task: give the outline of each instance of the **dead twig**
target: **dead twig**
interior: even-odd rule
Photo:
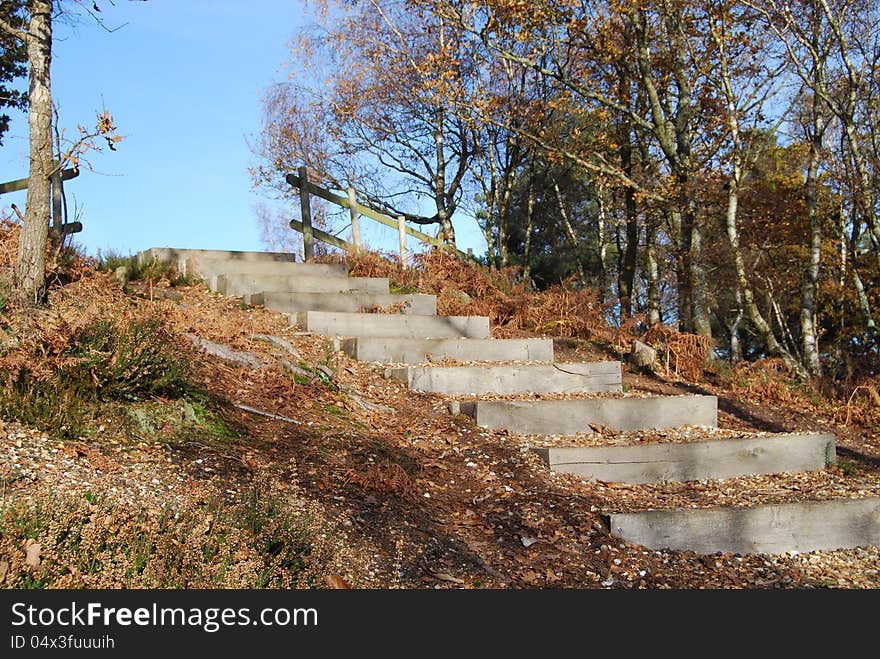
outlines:
[[[235,403],[234,407],[250,413],[281,421],[298,425],[301,425],[301,422],[292,418],[264,411],[247,405]]]

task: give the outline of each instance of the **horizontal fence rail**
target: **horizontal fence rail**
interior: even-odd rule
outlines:
[[[2,183],[0,183],[0,195],[22,190],[27,189],[29,178],[24,178]],[[79,174],[78,168],[69,168],[60,171],[61,180],[64,181],[76,178]]]
[[[402,216],[397,218],[392,218],[356,201],[356,191],[349,187],[346,198],[333,193],[309,181],[307,169],[301,166],[296,174],[291,173],[286,176],[287,183],[300,190],[301,212],[302,221],[294,220],[289,221],[291,228],[303,234],[305,260],[311,260],[313,253],[313,240],[316,239],[347,251],[360,250],[359,216],[365,217],[397,230],[400,236],[400,244],[401,260],[406,261],[406,249],[405,236],[409,235],[424,243],[432,245],[442,250],[453,251],[461,258],[473,259],[471,249],[467,252],[455,249],[436,238],[407,226]],[[348,209],[351,213],[353,244],[333,235],[311,226],[311,212],[309,199],[311,195],[321,198],[340,207]]]
[[[64,208],[63,182],[77,177],[80,173],[77,167],[61,169],[59,161],[54,161],[55,172],[50,176],[52,204],[52,229],[58,237],[81,232],[83,227],[82,222],[63,222],[66,214]],[[0,184],[0,195],[27,189],[29,182],[29,178],[22,178]],[[13,203],[13,209],[20,214]]]

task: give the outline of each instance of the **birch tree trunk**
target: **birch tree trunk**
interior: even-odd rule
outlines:
[[[597,241],[599,260],[599,279],[600,283],[599,288],[600,295],[599,296],[600,302],[604,303],[606,298],[607,282],[607,245],[608,243],[606,230],[607,226],[607,215],[603,188],[600,186],[597,193],[598,213],[597,222]]]
[[[739,337],[739,329],[743,317],[742,292],[738,283],[735,288],[735,298],[737,305],[737,313],[729,327],[729,335],[730,349],[729,360],[732,365],[742,361],[742,349]]]
[[[734,263],[737,283],[737,301],[765,343],[767,352],[782,358],[787,367],[804,380],[810,375],[800,362],[778,341],[771,325],[766,320],[754,298],[754,292],[747,275],[742,252],[738,227],[738,213],[739,191],[747,164],[740,121],[740,112],[737,105],[738,97],[734,89],[725,42],[725,34],[713,29],[711,35],[718,47],[719,55],[719,78],[725,99],[726,121],[731,143],[730,165],[731,169],[727,184],[728,190],[725,217],[725,227]],[[771,298],[767,305],[775,308],[775,301]],[[733,352],[734,346],[732,330],[731,335]],[[740,322],[738,317],[733,327]]]
[[[635,277],[639,230],[637,208],[634,190],[627,187],[624,191],[625,236],[626,241],[620,264],[618,278],[618,294],[620,306],[621,319],[632,317],[634,283]],[[624,127],[621,131],[621,144],[619,151],[622,169],[631,179],[633,175],[632,157],[631,130],[628,123],[624,121]]]
[[[824,122],[823,118],[818,115],[818,99],[814,96],[813,105],[814,113],[807,168],[805,177],[804,196],[808,217],[810,234],[807,265],[802,287],[800,317],[803,358],[806,367],[813,376],[821,375],[821,365],[814,321],[816,310],[816,295],[821,256],[821,226],[818,214],[818,169]]]
[[[575,232],[567,211],[565,201],[557,181],[553,179],[553,187],[559,209],[561,219],[562,219],[566,237],[568,240],[574,253],[578,274],[579,282],[582,286],[586,284],[586,276],[581,255],[581,248],[580,241]]]
[[[648,279],[648,322],[652,326],[663,321],[660,308],[660,278],[656,244],[657,238],[657,222],[649,219],[646,229],[645,265]]]
[[[31,4],[29,25],[26,39],[29,63],[29,89],[30,105],[28,117],[29,127],[30,166],[25,217],[19,241],[16,269],[16,294],[21,303],[31,306],[42,302],[45,293],[46,252],[51,204],[50,176],[53,165],[52,140],[52,104],[50,71],[51,61],[52,33],[51,25],[53,0],[34,0]]]
[[[806,379],[809,375],[802,365],[779,343],[770,325],[764,317],[755,301],[753,291],[747,277],[741,249],[737,222],[738,206],[738,177],[736,174],[730,178],[727,210],[725,216],[727,234],[735,266],[738,286],[742,292],[744,309],[750,320],[765,342],[768,353],[781,357],[786,365],[802,379]]]
[[[531,240],[533,228],[533,218],[535,197],[533,181],[531,176],[528,183],[527,204],[527,208],[524,246],[523,269],[523,278],[529,288],[531,288],[531,273],[530,269],[531,249]]]
[[[436,147],[435,159],[436,163],[434,182],[435,204],[437,212],[437,221],[440,226],[439,237],[446,244],[455,247],[456,243],[455,231],[451,219],[447,204],[447,182],[446,177],[447,163],[444,148],[444,138],[445,110],[437,107],[437,116],[434,136]]]

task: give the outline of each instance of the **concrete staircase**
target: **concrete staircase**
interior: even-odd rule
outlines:
[[[555,363],[551,339],[490,339],[488,317],[437,316],[435,296],[390,294],[387,278],[348,278],[345,266],[297,263],[291,254],[153,248],[138,257],[176,265],[181,273],[200,276],[213,290],[290,315],[290,322],[318,335],[341,338],[340,347],[353,359],[388,364],[386,375],[413,390],[471,399],[450,401],[450,411],[470,415],[478,426],[538,436],[567,436],[598,429],[626,431],[691,426],[714,428],[717,424],[717,399],[713,396],[643,397],[623,394],[620,362]],[[880,497],[729,508],[653,510],[604,516],[612,533],[621,539],[653,549],[669,548],[699,552],[774,553],[836,549],[880,544]],[[827,433],[765,435],[701,441],[582,447],[576,444],[534,449],[551,470],[590,479],[636,485],[818,470],[836,463],[835,437]],[[477,365],[449,365],[448,362],[481,362]],[[554,399],[534,399],[535,394],[554,395]]]

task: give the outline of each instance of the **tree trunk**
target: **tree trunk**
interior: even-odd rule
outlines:
[[[637,224],[637,210],[635,193],[632,187],[626,187],[624,191],[624,205],[626,245],[622,253],[618,273],[618,295],[621,321],[632,316],[639,228]],[[624,115],[619,127],[619,145],[618,152],[621,168],[628,178],[633,179],[633,132],[630,120]],[[617,67],[618,77],[618,92],[621,98],[629,97],[630,79],[625,62],[621,62]]]
[[[764,317],[754,299],[754,294],[747,277],[739,239],[738,226],[738,182],[739,174],[737,173],[729,180],[728,205],[725,218],[726,224],[726,230],[736,270],[737,282],[742,293],[745,311],[754,327],[765,341],[768,353],[781,357],[787,366],[802,379],[806,379],[809,374],[797,360],[777,340],[771,327]]]
[[[858,247],[861,236],[861,226],[858,220],[859,214],[859,209],[854,205],[851,215],[851,231],[849,241],[849,250],[853,257],[851,261],[850,268],[852,275],[853,283],[857,296],[858,305],[864,319],[865,325],[869,332],[873,335],[877,335],[877,328],[876,323],[873,317],[873,312],[859,272],[859,259],[860,253]]]
[[[662,318],[660,306],[660,277],[656,251],[657,229],[657,222],[652,220],[647,223],[646,234],[646,248],[645,252],[646,268],[648,280],[648,308],[647,312],[649,325],[653,325],[662,322]]]
[[[508,239],[507,224],[507,217],[498,216],[498,231],[497,254],[497,266],[499,269],[509,266],[509,261]]]
[[[631,187],[627,187],[624,191],[624,203],[626,243],[619,270],[618,281],[618,289],[621,319],[630,318],[632,314],[634,284],[638,246],[638,236],[639,232],[635,194]],[[622,131],[620,152],[621,166],[626,175],[632,178],[632,147],[629,142],[630,132],[627,124],[626,130]]]
[[[712,339],[712,329],[709,314],[708,288],[702,258],[701,230],[695,223],[693,228],[691,254],[691,274],[693,285],[693,309],[694,333]]]
[[[707,284],[705,277],[705,271],[702,265],[702,248],[701,233],[697,220],[696,203],[693,192],[690,188],[690,176],[683,172],[676,177],[681,190],[680,205],[678,211],[680,232],[678,245],[680,254],[677,262],[679,269],[677,276],[679,282],[680,330],[711,338],[712,333],[709,318]]]
[[[597,196],[598,211],[597,226],[597,239],[599,262],[599,302],[604,303],[606,298],[607,282],[607,237],[606,233],[607,221],[607,216],[603,189],[599,186]]]
[[[572,249],[574,255],[578,273],[579,283],[582,286],[586,285],[586,274],[581,256],[581,245],[572,225],[566,208],[565,200],[557,181],[553,179],[553,187],[566,235]]]
[[[500,223],[500,219],[496,214],[493,202],[494,195],[488,192],[486,194],[486,223],[483,231],[485,239],[487,243],[487,259],[490,266],[494,265],[497,269],[500,266],[496,256],[494,237],[496,221]]]
[[[533,228],[533,220],[535,196],[534,188],[532,178],[529,179],[527,198],[527,208],[525,232],[523,264],[523,278],[527,286],[531,289],[531,273],[530,269],[531,249],[531,240]]]
[[[440,226],[438,237],[442,242],[454,248],[456,244],[455,232],[447,202],[447,161],[444,149],[445,135],[445,109],[438,107],[436,111],[434,137],[436,151],[435,155],[436,169],[433,180],[437,222]]]
[[[865,324],[870,333],[875,335],[878,333],[876,323],[874,319],[870,303],[863,283],[857,269],[854,264],[852,270],[853,282],[856,290],[859,307],[863,315]]]
[[[855,188],[855,195],[857,203],[867,224],[869,240],[873,248],[876,265],[880,268],[880,224],[877,217],[874,187],[862,149],[860,141],[861,137],[851,117],[847,116],[843,121],[851,158],[857,177]]]
[[[802,284],[800,318],[804,364],[811,374],[816,376],[821,375],[821,365],[814,322],[816,311],[815,301],[821,256],[821,226],[818,215],[818,170],[823,128],[822,118],[817,116],[813,121],[814,133],[811,138],[804,190],[805,201],[809,223],[809,248],[806,272]]]
[[[678,329],[685,332],[694,332],[693,309],[693,297],[691,263],[691,247],[692,227],[688,227],[679,209],[673,207],[669,214],[676,241],[675,268],[677,295]]]
[[[731,365],[738,363],[742,360],[742,349],[739,337],[739,330],[743,315],[741,287],[737,284],[735,290],[735,298],[737,305],[737,313],[730,325],[729,330],[730,351],[729,356],[729,361]]]
[[[52,104],[50,72],[52,39],[51,23],[52,13],[52,0],[33,0],[31,7],[27,41],[29,64],[29,133],[30,165],[25,218],[20,236],[16,272],[16,293],[21,303],[31,306],[41,302],[45,294],[46,253],[51,203],[50,176],[53,165],[52,140]]]

